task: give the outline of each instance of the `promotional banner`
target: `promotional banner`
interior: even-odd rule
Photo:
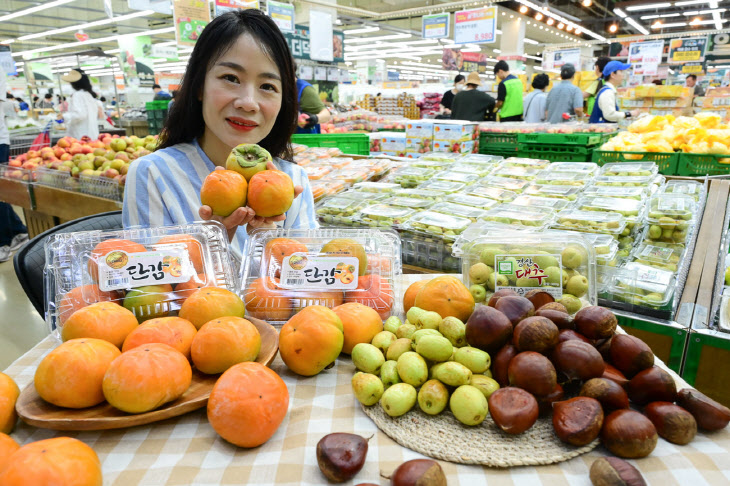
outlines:
[[[52,68],[49,63],[41,62],[30,62],[30,69],[33,73],[35,81],[54,81],[54,77],[52,72]]]
[[[701,62],[705,60],[705,53],[707,45],[707,37],[691,37],[693,38],[670,39],[669,58],[668,63]]]
[[[210,8],[207,0],[173,0],[174,15],[176,30],[176,40],[178,46],[194,46],[197,40],[205,27],[210,21]]]
[[[464,52],[454,49],[444,48],[442,58],[442,68],[445,70],[452,70],[470,72],[475,71],[481,73],[485,73],[487,69],[487,57],[485,54],[472,52]]]
[[[664,46],[664,40],[657,40],[659,41],[639,42],[630,43],[628,61],[632,66],[634,75],[647,75],[652,76],[657,74],[658,66],[662,61]]]
[[[13,60],[10,46],[6,45],[0,45],[0,69],[8,75],[13,76],[17,75],[17,68],[14,60]]]
[[[446,12],[441,14],[427,15],[423,16],[422,33],[422,37],[425,39],[449,38],[450,13]]]
[[[158,44],[152,44],[151,48],[151,52],[149,57],[158,59],[177,60],[178,58],[178,51],[176,46],[161,46]]]
[[[310,10],[309,18],[310,32],[310,58],[314,60],[331,62],[334,58],[333,53],[333,22],[332,15],[328,13],[320,11]]]
[[[568,49],[553,51],[547,51],[543,53],[542,68],[546,70],[552,70],[559,69],[566,64],[572,64],[579,71],[581,64],[581,52],[580,48],[574,48],[572,49]]]
[[[291,4],[282,3],[271,0],[267,0],[267,13],[277,25],[282,32],[283,33],[291,32],[295,30],[295,20],[294,6]]]
[[[258,0],[215,0],[215,15],[216,17],[227,12],[232,11],[239,9],[259,9],[259,4]]]
[[[706,72],[706,67],[704,62],[687,62],[682,65],[681,70],[681,74],[689,74],[702,75]]]
[[[152,48],[150,36],[123,36],[118,38],[120,64],[125,78],[125,85],[132,86],[151,87],[155,82],[152,57]]]
[[[496,39],[496,23],[497,11],[496,7],[485,7],[476,9],[460,11],[455,13],[454,28],[454,40],[456,44],[471,43],[493,43]]]
[[[284,32],[284,36],[287,41],[293,57],[296,59],[310,60],[310,32],[309,27],[301,25],[296,25],[296,28],[291,32]],[[344,62],[344,33],[340,31],[333,31],[332,36],[332,62]]]

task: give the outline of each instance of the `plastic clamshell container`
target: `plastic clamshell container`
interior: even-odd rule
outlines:
[[[583,174],[587,177],[595,176],[599,172],[599,168],[597,164],[593,162],[554,162],[546,169],[550,172],[575,172]]]
[[[397,275],[401,274],[401,253],[400,240],[394,231],[379,229],[324,228],[326,229],[272,230],[256,230],[251,233],[241,268],[242,295],[248,316],[263,319],[277,327],[282,325],[293,315],[311,304],[333,307],[344,302],[357,302],[375,309],[383,320],[388,317],[396,304],[397,287],[398,283]],[[276,239],[287,239],[294,250],[292,254],[281,259],[269,254],[270,242]]]
[[[327,164],[331,166],[334,169],[342,169],[351,165],[354,161],[354,159],[350,157],[333,157],[327,160]]]
[[[414,209],[423,210],[430,208],[435,202],[428,200],[419,198],[403,196],[393,196],[386,199],[382,200],[382,203],[392,206],[396,206],[410,208]]]
[[[435,202],[443,200],[447,195],[445,192],[427,189],[413,188],[399,188],[394,191],[394,196],[398,196],[414,198],[424,199],[428,201]]]
[[[538,196],[524,195],[525,194],[519,196],[510,203],[513,205],[551,209],[555,211],[559,211],[569,207],[572,203],[568,200],[556,198]]]
[[[310,180],[318,180],[323,178],[332,172],[333,169],[330,167],[322,165],[309,164],[309,165],[304,166],[304,170],[307,174]]]
[[[419,189],[425,189],[439,191],[445,194],[449,194],[459,192],[463,190],[467,185],[467,184],[455,181],[439,180],[432,179],[423,183],[418,186]]]
[[[500,164],[501,167],[521,167],[535,169],[545,169],[552,163],[548,160],[535,159],[516,157],[510,157],[503,160]]]
[[[540,184],[535,184],[533,183],[526,188],[523,192],[524,195],[545,197],[563,199],[569,201],[576,201],[581,191],[581,187],[560,185]]]
[[[414,209],[388,205],[380,203],[376,203],[361,209],[360,216],[360,223],[366,226],[386,228],[398,228],[418,211]]]
[[[643,307],[660,308],[665,306],[671,302],[676,286],[676,278],[673,272],[634,262],[629,262],[614,272],[609,291],[616,297],[626,302]]]
[[[435,170],[415,167],[403,167],[391,172],[388,177],[391,181],[399,184],[405,188],[413,188],[417,186],[421,183],[432,178],[436,172]]]
[[[616,213],[604,213],[571,209],[566,209],[558,213],[556,221],[553,228],[583,232],[609,234],[618,237],[622,233],[626,226],[626,221],[624,217]]]
[[[597,186],[630,187],[646,187],[652,184],[652,183],[655,178],[653,175],[647,176],[607,176],[599,175],[594,180],[594,184]]]
[[[310,185],[315,203],[319,202],[324,198],[338,193],[344,191],[347,187],[343,181],[338,181],[326,179],[310,181]]]
[[[339,170],[330,173],[328,177],[334,179],[342,180],[352,185],[353,184],[367,180],[371,176],[366,170],[358,169],[350,169],[347,168]]]
[[[392,193],[397,189],[401,188],[400,184],[395,183],[373,182],[359,182],[353,185],[353,189],[356,191],[380,194],[388,193]]]
[[[468,206],[480,209],[487,210],[492,208],[500,204],[497,200],[465,194],[454,193],[456,194],[450,194],[446,196],[445,201],[451,203]]]
[[[323,204],[316,209],[317,217],[324,223],[332,225],[345,225],[350,226],[358,224],[358,214],[359,210],[368,205],[372,204],[372,201],[362,200],[355,200],[345,196],[335,196],[325,200]]]
[[[506,203],[515,199],[519,195],[515,192],[502,187],[487,185],[476,185],[468,188],[468,192],[467,195],[472,196],[491,199],[501,203]]]
[[[603,186],[593,186],[586,187],[583,193],[584,196],[597,197],[626,198],[635,199],[641,201],[647,197],[648,188],[644,187],[625,187]]]
[[[424,168],[438,171],[442,171],[448,169],[454,163],[451,161],[435,160],[419,158],[417,159],[413,159],[410,164],[413,167]]]
[[[430,209],[432,211],[454,216],[469,219],[473,222],[475,222],[479,219],[483,218],[488,212],[487,210],[469,206],[448,202],[441,202],[433,205]]]
[[[480,154],[466,154],[461,157],[458,160],[459,163],[482,163],[499,162],[505,159],[504,157],[496,155]]]
[[[381,201],[391,196],[391,194],[387,193],[372,193],[365,191],[359,191],[352,188],[340,193],[336,196],[339,198],[346,198],[354,201],[361,202],[365,202],[366,204],[370,204],[377,201]]]
[[[597,265],[608,266],[616,266],[618,263],[618,242],[611,235],[592,233],[579,233],[593,248],[596,255],[596,261]]]
[[[436,152],[432,151],[424,154],[420,157],[421,160],[430,161],[434,161],[443,162],[449,164],[453,163],[460,158],[460,154],[453,154],[441,152]]]
[[[472,220],[467,218],[459,217],[429,210],[416,213],[403,226],[404,230],[436,237],[442,238],[446,241],[454,241],[456,237],[472,224]]]
[[[173,290],[184,283],[190,289],[206,286],[218,286],[237,293],[238,283],[228,249],[229,241],[224,227],[219,223],[211,221],[152,228],[135,228],[120,230],[58,233],[49,237],[45,247],[46,263],[45,271],[46,321],[51,331],[62,327],[67,318],[79,308],[101,301],[110,301],[124,306],[134,313],[139,321],[175,314],[192,290]]]
[[[644,202],[635,199],[623,198],[616,198],[596,196],[586,196],[579,199],[576,204],[576,208],[581,210],[614,213],[622,214],[627,220],[627,225],[631,231],[637,221],[643,215],[645,208]]]
[[[656,224],[667,230],[672,223],[676,225],[686,224],[694,219],[695,213],[697,208],[697,204],[691,196],[680,194],[671,194],[661,193],[649,198],[647,218],[650,224]]]
[[[433,270],[438,270],[450,273],[455,273],[460,271],[460,259],[456,257],[452,256],[452,243],[443,239],[411,232],[402,231],[400,234],[401,238],[402,260],[404,264],[415,265]]]
[[[531,181],[541,172],[540,169],[527,167],[515,166],[504,166],[504,161],[498,168],[491,173],[491,177],[503,177]]]
[[[555,170],[549,169],[543,171],[535,177],[534,182],[537,184],[575,186],[581,187],[586,185],[594,178],[593,174],[591,174],[579,171],[561,170]]]
[[[480,179],[479,174],[451,170],[447,170],[437,173],[434,177],[435,180],[441,180],[446,181],[457,182],[469,185],[475,182]]]
[[[701,183],[696,181],[678,180],[673,180],[667,182],[661,189],[661,193],[672,194],[682,194],[693,197],[694,201],[698,201],[703,197],[706,192],[705,186]]]
[[[599,175],[611,177],[618,176],[655,176],[658,172],[658,167],[656,163],[652,162],[624,162],[622,163],[608,163],[601,167]]]
[[[507,177],[499,177],[492,175],[490,175],[482,179],[476,184],[495,186],[512,191],[519,194],[530,184],[530,181],[523,179],[518,179]]]
[[[381,176],[390,170],[392,165],[392,161],[385,159],[361,159],[359,160],[355,160],[348,166],[349,168],[365,170],[373,177]]]
[[[503,204],[503,205],[490,209],[483,218],[485,221],[493,221],[506,224],[532,227],[536,229],[544,229],[554,222],[556,212],[550,209],[533,207],[518,206],[511,204]]]
[[[492,234],[475,238],[462,247],[462,273],[465,285],[483,285],[487,291],[495,291],[506,288],[523,295],[532,290],[539,289],[548,292],[558,301],[565,294],[570,294],[581,299],[581,307],[596,304],[596,267],[594,250],[581,235],[573,233],[557,234],[553,232],[534,233],[525,231],[517,237],[513,234]],[[488,278],[484,279],[484,265],[488,266]]]
[[[678,269],[685,250],[684,246],[668,244],[660,246],[647,243],[641,243],[631,254],[632,261],[664,270],[676,273]]]
[[[487,176],[499,165],[495,162],[478,163],[474,162],[463,162],[459,161],[448,168],[449,170],[455,172],[463,172],[471,174],[475,174],[481,177]]]

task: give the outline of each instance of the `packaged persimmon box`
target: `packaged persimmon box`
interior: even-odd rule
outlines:
[[[508,288],[521,296],[537,290],[548,292],[555,301],[562,303],[571,315],[587,305],[595,305],[597,301],[596,274],[596,257],[593,247],[579,234],[557,234],[553,232],[521,232],[517,234],[509,232],[487,232],[485,236],[477,236],[463,243],[460,248],[463,279],[477,302],[484,302],[489,293]]]
[[[320,229],[260,229],[252,232],[245,250],[241,268],[242,288],[240,292],[246,306],[246,315],[262,319],[276,326],[281,326],[296,313],[310,305],[320,305],[332,308],[345,303],[356,302],[375,309],[384,321],[395,311],[398,277],[401,272],[401,241],[394,230],[367,229],[324,228]]]
[[[139,322],[153,318],[175,315],[187,297],[201,287],[215,286],[236,292],[238,284],[229,251],[226,230],[220,223],[211,220],[187,224],[150,228],[133,228],[117,230],[64,233],[53,235],[45,244],[46,263],[45,270],[46,320],[51,330],[62,328],[65,322],[76,310],[101,301],[115,302],[133,312]]]

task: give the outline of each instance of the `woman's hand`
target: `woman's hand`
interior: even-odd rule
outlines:
[[[254,210],[249,207],[239,207],[232,213],[225,217],[214,215],[210,206],[204,205],[199,208],[199,216],[204,220],[214,220],[219,222],[225,226],[229,239],[231,242],[239,226],[247,225],[247,232],[260,228],[275,228],[275,222],[285,220],[284,214],[278,216],[265,218],[265,217],[256,216]],[[303,191],[303,186],[294,186],[294,198],[298,197]],[[278,170],[272,160],[267,163],[267,170]],[[216,167],[216,170],[226,170],[222,167]]]

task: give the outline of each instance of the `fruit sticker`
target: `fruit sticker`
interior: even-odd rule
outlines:
[[[287,289],[347,290],[357,289],[358,279],[359,260],[355,257],[345,256],[307,255],[299,253],[283,258],[281,274],[280,287]]]
[[[506,288],[513,290],[521,296],[532,290],[538,288],[547,292],[557,299],[562,298],[563,284],[563,273],[562,258],[560,254],[555,255],[547,254],[539,254],[535,255],[494,255],[496,272],[495,279],[495,291]]]
[[[161,251],[127,253],[120,250],[116,250],[109,253],[102,259],[98,259],[99,275],[99,288],[105,291],[109,291],[149,285],[171,284],[187,282],[195,274],[195,270],[185,250],[177,250],[168,249]]]
[[[106,264],[111,268],[116,269],[121,268],[128,263],[129,259],[128,255],[122,251],[115,251],[108,253],[105,259]]]

